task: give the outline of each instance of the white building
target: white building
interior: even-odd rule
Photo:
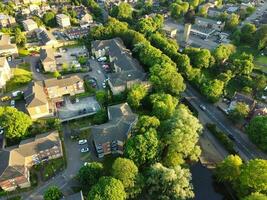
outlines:
[[[25,31],[28,31],[26,32],[32,31],[38,28],[38,26],[36,22],[31,19],[26,19],[28,20],[25,20],[21,23],[23,23],[23,28],[24,26]]]
[[[56,20],[58,25],[62,28],[68,27],[72,24],[70,24],[70,19],[67,15],[63,14],[59,14],[57,15],[56,16]]]
[[[11,44],[11,40],[9,35],[5,34],[0,36],[1,37],[0,42],[0,55],[8,56],[9,55],[16,55],[18,54],[18,50],[16,44]]]
[[[12,77],[12,73],[11,72],[10,67],[5,57],[0,57],[0,91],[4,89],[6,85],[6,82]]]

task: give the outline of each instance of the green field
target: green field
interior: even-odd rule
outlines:
[[[13,76],[7,83],[6,88],[6,92],[8,92],[19,89],[24,86],[28,84],[32,79],[32,73],[24,68],[26,68],[26,66],[24,66],[21,68],[12,69]],[[23,68],[25,69],[22,69]]]

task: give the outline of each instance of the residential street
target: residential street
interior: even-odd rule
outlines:
[[[187,85],[187,89],[184,93],[183,96],[191,97],[190,98],[190,100],[194,107],[198,109],[200,118],[202,116],[206,116],[206,123],[212,123],[216,124],[218,128],[220,128],[223,132],[227,134],[231,134],[235,137],[235,141],[234,142],[236,146],[236,149],[244,160],[247,160],[255,158],[260,158],[267,159],[267,156],[256,147],[253,143],[249,141],[248,137],[246,135],[236,128],[234,126],[224,114],[212,104],[205,101],[203,97],[201,97],[199,93],[194,90],[188,83]],[[205,105],[206,109],[206,111],[201,110],[199,107],[201,105]]]

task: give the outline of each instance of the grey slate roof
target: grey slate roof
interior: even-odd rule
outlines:
[[[60,79],[54,78],[44,80],[44,84],[46,88],[51,87],[57,86],[60,87],[64,87],[70,85],[72,85],[81,81],[83,81],[79,76],[75,75],[74,76],[66,77]]]
[[[40,52],[40,60],[43,62],[50,62],[55,61],[54,52],[55,51],[51,48],[47,48],[45,49],[41,49]]]
[[[46,95],[44,92],[43,87],[43,85],[41,81],[37,81],[39,82],[31,82],[24,94],[24,96],[26,103],[27,107],[33,107],[47,104],[48,103]]]
[[[114,67],[118,71],[109,75],[111,84],[116,87],[117,86],[126,85],[127,81],[131,81],[139,79],[141,81],[140,82],[144,80],[146,76],[143,70],[138,61],[133,58],[132,57],[130,52],[124,45],[121,39],[119,38],[113,38],[115,39],[105,40],[97,40],[92,42],[92,49],[95,51],[106,49],[104,50],[109,53],[108,54],[110,58],[111,63]]]
[[[124,104],[120,104],[108,107],[109,117],[109,122],[108,122],[104,124],[92,127],[91,131],[93,136],[94,141],[96,145],[115,140],[124,141],[127,139],[129,131],[134,123],[137,121],[137,115],[132,112],[131,109],[127,103],[122,103]]]

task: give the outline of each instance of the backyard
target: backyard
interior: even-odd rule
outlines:
[[[12,69],[13,76],[7,83],[6,88],[6,92],[8,92],[22,88],[22,87],[27,85],[32,79],[32,74],[30,71],[30,64],[28,63],[23,63],[18,66],[18,68],[16,68]]]

